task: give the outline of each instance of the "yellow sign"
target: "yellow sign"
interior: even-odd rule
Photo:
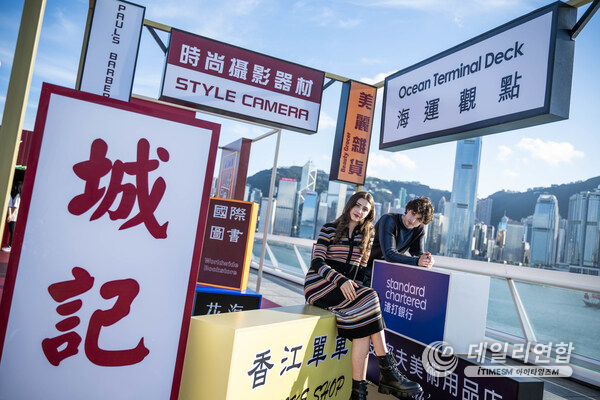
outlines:
[[[341,399],[346,400],[350,397],[352,382],[350,348],[351,342],[337,336],[335,316],[329,312],[313,306],[305,305],[192,317],[180,390],[180,399],[273,400]]]

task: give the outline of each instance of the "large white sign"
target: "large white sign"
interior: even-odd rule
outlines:
[[[93,18],[90,29],[85,59],[81,79],[80,90],[108,97],[129,101],[131,94],[138,51],[145,11],[145,7],[119,0],[97,0],[94,5]]]
[[[8,268],[4,297],[0,307],[0,399],[175,399],[177,395],[190,317],[218,140],[219,125],[170,113],[168,107],[152,105],[136,106],[72,90],[44,84],[36,128],[38,141],[33,150],[40,153],[26,182],[16,239]]]
[[[324,77],[323,72],[178,30],[173,30],[170,39],[169,52],[162,82],[161,99],[193,105],[206,110],[306,133],[313,133],[317,132]]]
[[[568,106],[557,109],[553,107],[551,90],[557,75],[566,75],[565,80],[554,85],[555,91],[566,92],[569,99],[572,62],[572,55],[560,60],[562,70],[555,66],[555,58],[564,56],[563,48],[557,49],[557,13],[566,9],[553,5],[532,14],[430,59],[386,78],[380,147],[395,150],[486,134],[568,117]],[[519,120],[528,120],[520,125],[501,125]],[[545,120],[531,117],[552,114]]]

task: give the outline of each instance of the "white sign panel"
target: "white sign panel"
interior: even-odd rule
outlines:
[[[317,132],[324,77],[323,72],[178,30],[172,30],[168,55],[162,83],[161,99],[194,106],[214,112],[306,133]]]
[[[386,78],[380,147],[395,150],[485,134],[521,126],[514,126],[484,130],[508,122],[551,113],[552,117],[545,121],[527,121],[529,125],[568,117],[568,106],[565,113],[551,110],[551,92],[554,74],[562,73],[554,67],[556,34],[557,5],[540,12],[500,28],[484,36],[441,55]],[[570,94],[570,74],[568,89]]]
[[[207,210],[218,139],[218,125],[170,113],[166,107],[148,104],[141,107],[59,87],[44,85],[35,132],[40,141],[33,150],[40,155],[26,183],[24,208],[17,229],[22,239],[13,248],[7,274],[4,300],[0,306],[0,399],[160,399],[177,398]]]
[[[145,7],[119,0],[97,0],[94,7],[93,18],[90,29],[84,65],[81,78],[80,90],[125,101],[129,101],[132,89],[134,75],[145,11]]]

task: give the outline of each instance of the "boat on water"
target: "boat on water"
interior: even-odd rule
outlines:
[[[600,309],[600,294],[596,293],[585,293],[583,301],[584,302],[586,306]]]

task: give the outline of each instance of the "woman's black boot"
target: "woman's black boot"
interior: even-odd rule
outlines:
[[[364,380],[358,381],[353,379],[352,384],[352,391],[350,400],[367,400],[367,382]]]
[[[396,362],[392,354],[389,353],[384,356],[378,356],[380,370],[379,393],[391,394],[399,398],[411,397],[419,394],[422,390],[421,386],[416,382],[411,381],[398,370],[396,366]]]

